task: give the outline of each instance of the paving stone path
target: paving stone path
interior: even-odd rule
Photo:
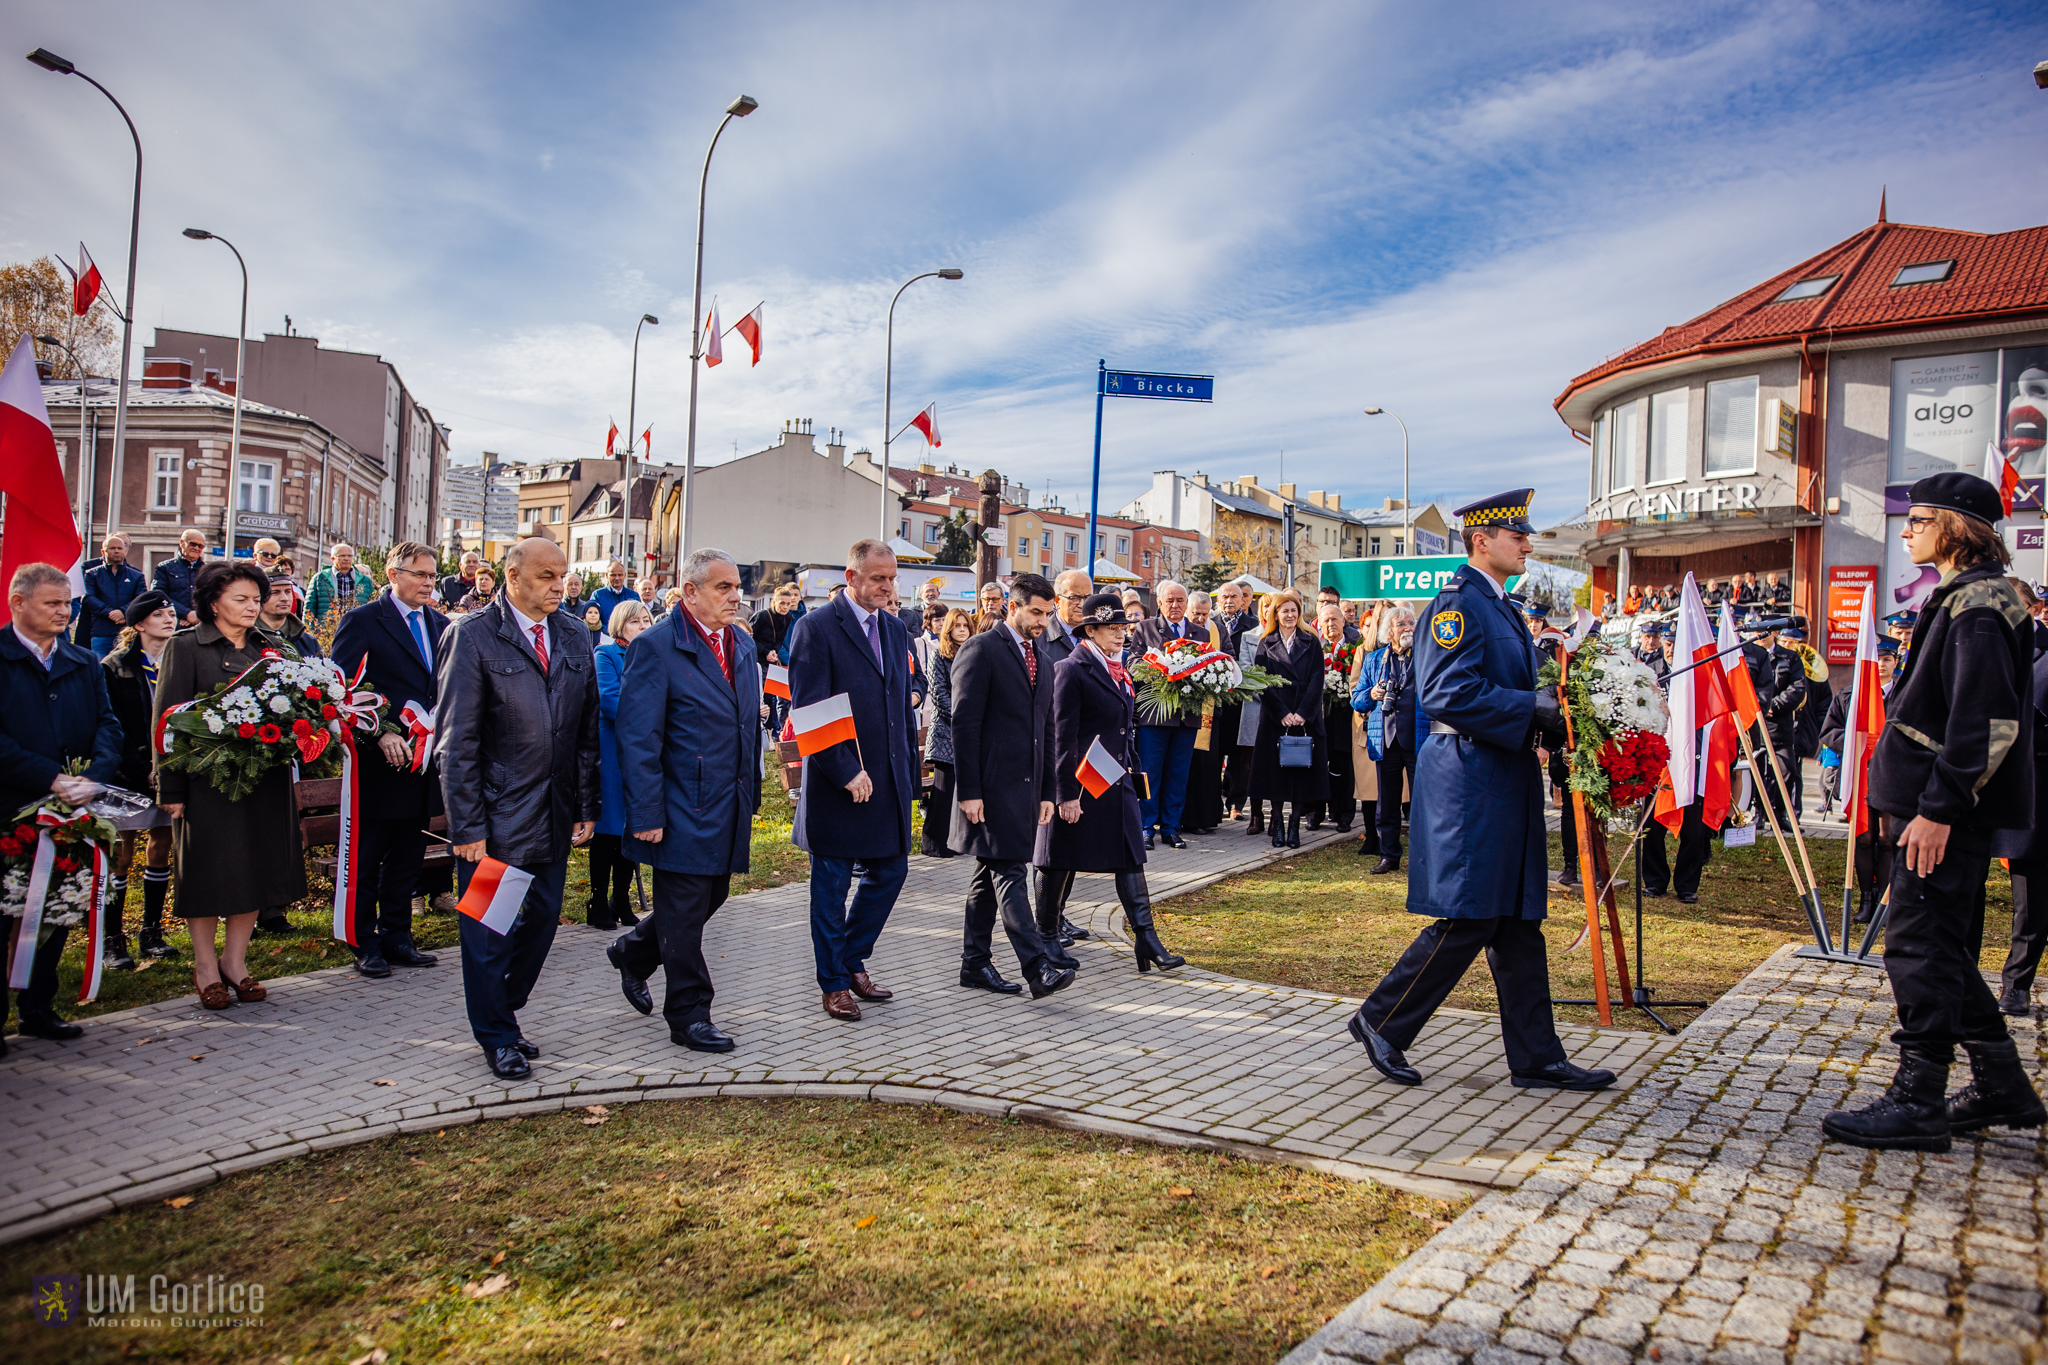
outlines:
[[[1821,1141],[1822,1115],[1878,1095],[1892,1077],[1897,1052],[1883,1043],[1895,1021],[1883,972],[1800,960],[1784,948],[1689,1027],[1677,1048],[1512,1190],[1491,1192],[1285,1360],[1284,1365],[1396,1361],[1409,1365],[1538,1365],[1563,1360],[1592,1365],[1648,1360],[1664,1365],[1895,1361],[1910,1365],[2023,1365],[2041,1359],[2048,1329],[2042,1310],[2048,1283],[2048,1153],[2037,1132],[1958,1139],[1951,1154],[1869,1153]],[[2014,1029],[2039,1086],[2044,1077],[2036,1020]]]
[[[956,984],[962,905],[972,861],[918,859],[871,968],[898,995],[853,1025],[824,1017],[812,974],[806,885],[799,883],[734,899],[710,922],[706,943],[719,993],[714,1016],[740,1042],[737,1053],[715,1058],[673,1046],[662,1022],[629,1011],[601,951],[611,934],[563,926],[521,1026],[545,1051],[528,1081],[494,1079],[467,1031],[455,952],[437,967],[371,982],[339,968],[271,982],[269,1001],[209,1015],[187,997],[93,1019],[74,1044],[21,1040],[0,1064],[0,1242],[34,1235],[290,1156],[401,1131],[590,1103],[716,1095],[829,1095],[941,1104],[1159,1140],[1223,1146],[1452,1194],[1516,1182],[1620,1098],[1513,1089],[1492,1016],[1446,1010],[1414,1049],[1431,1068],[1428,1085],[1404,1089],[1381,1080],[1342,1030],[1355,1001],[1183,969],[1170,975],[1136,973],[1107,877],[1081,877],[1070,913],[1098,936],[1075,947],[1084,965],[1076,985],[1041,1002],[962,989]],[[1155,897],[1181,893],[1274,858],[1270,846],[1235,827],[1156,854],[1150,870]],[[1564,1028],[1576,1059],[1639,1077],[1672,1044],[1643,1032]],[[999,933],[997,965],[1015,974]],[[1327,830],[1304,847],[1341,838]]]

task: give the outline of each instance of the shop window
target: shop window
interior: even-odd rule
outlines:
[[[1706,417],[1704,471],[1707,476],[1755,473],[1757,465],[1758,404],[1759,380],[1754,376],[1709,383],[1706,387]]]
[[[1646,486],[1681,481],[1685,476],[1686,437],[1689,412],[1689,390],[1680,388],[1652,395]]]
[[[1632,402],[1611,410],[1609,417],[1609,491],[1625,490],[1634,487],[1635,480],[1640,420],[1640,402]]]

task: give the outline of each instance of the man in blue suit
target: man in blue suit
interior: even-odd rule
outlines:
[[[122,628],[128,624],[126,609],[130,601],[146,587],[142,572],[126,562],[127,541],[119,535],[109,535],[103,543],[103,559],[85,574],[78,641],[88,644],[94,656],[102,658],[112,650]]]
[[[1548,887],[1541,770],[1534,750],[1539,737],[1561,746],[1564,728],[1555,688],[1536,686],[1539,658],[1529,633],[1507,595],[1507,579],[1524,572],[1535,528],[1527,517],[1533,490],[1521,489],[1457,509],[1469,562],[1427,608],[1415,649],[1419,709],[1430,718],[1416,761],[1411,810],[1409,912],[1435,917],[1357,1011],[1348,1026],[1375,1068],[1397,1084],[1419,1085],[1421,1078],[1403,1053],[1483,949],[1500,998],[1502,1036],[1515,1086],[1596,1091],[1614,1083],[1613,1072],[1579,1068],[1568,1061],[1554,1025],[1542,929]]]
[[[828,1016],[858,1021],[859,1001],[885,1001],[894,994],[873,982],[865,966],[906,878],[911,841],[911,804],[920,784],[912,752],[916,727],[909,634],[896,613],[897,559],[884,542],[865,538],[849,548],[845,589],[824,607],[805,615],[791,631],[789,654],[792,711],[843,693],[851,705],[858,742],[837,744],[806,758],[792,837],[811,856],[810,905],[817,979]],[[857,862],[862,876],[849,913],[846,900]]]
[[[629,859],[652,867],[652,913],[606,949],[630,1005],[647,1015],[653,1004],[645,983],[657,966],[667,973],[663,1012],[673,1042],[701,1052],[730,1053],[737,1045],[709,1018],[714,989],[702,949],[703,926],[729,896],[731,877],[749,869],[751,822],[760,800],[760,677],[751,637],[733,625],[742,602],[740,569],[726,552],[707,548],[692,553],[683,565],[681,606],[646,631],[627,653],[620,694],[616,740],[626,806],[624,852]]]
[[[432,967],[438,959],[417,949],[412,938],[412,897],[428,842],[427,823],[439,810],[438,775],[430,761],[420,772],[413,771],[412,744],[394,732],[380,735],[374,754],[362,745],[358,750],[360,814],[356,827],[355,959],[361,976],[387,978],[393,967]],[[436,556],[430,547],[408,541],[392,548],[385,563],[390,590],[342,615],[333,643],[333,660],[349,678],[364,666],[363,686],[387,698],[391,723],[402,726],[401,712],[410,701],[431,716],[437,702],[436,650],[448,622],[434,607]]]

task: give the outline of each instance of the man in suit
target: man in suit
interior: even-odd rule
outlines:
[[[1337,605],[1342,611],[1342,597],[1337,588],[1327,585],[1319,587],[1317,595],[1317,610],[1319,614],[1324,605]],[[1349,644],[1359,643],[1360,632],[1355,622],[1347,620],[1343,630],[1342,643]]]
[[[1086,570],[1072,569],[1061,573],[1052,581],[1058,599],[1056,610],[1038,641],[1039,656],[1049,666],[1055,666],[1071,655],[1081,641],[1077,632],[1084,603],[1093,592],[1092,578]],[[1059,945],[1062,950],[1071,946],[1074,941],[1091,937],[1091,932],[1073,924],[1064,916],[1064,907],[1073,879],[1051,879],[1051,893],[1056,903],[1047,907],[1048,883],[1042,869],[1034,869],[1035,896],[1040,907],[1040,922],[1056,922]],[[1048,915],[1057,916],[1056,921],[1047,920]]]
[[[444,612],[453,610],[471,590],[475,589],[477,573],[482,566],[482,559],[477,552],[467,551],[460,558],[458,573],[444,577],[439,584],[439,595]]]
[[[466,892],[477,865],[485,856],[533,875],[513,928],[501,936],[466,914],[459,921],[465,996],[472,1031],[499,1078],[523,1079],[540,1050],[520,1030],[515,1013],[526,1004],[556,933],[570,849],[591,839],[598,807],[599,702],[590,631],[557,613],[568,565],[560,546],[536,536],[516,543],[506,556],[506,587],[488,606],[457,621],[439,651],[435,750],[460,889]]]
[[[752,818],[760,803],[760,676],[753,639],[734,624],[742,603],[741,572],[726,552],[707,548],[694,551],[684,564],[682,606],[645,632],[627,652],[618,711],[637,723],[617,727],[617,745],[626,803],[625,856],[652,869],[652,913],[606,949],[629,1003],[644,1015],[653,1009],[646,981],[658,965],[667,974],[663,1013],[672,1041],[696,1051],[725,1054],[737,1045],[710,1020],[713,987],[702,949],[703,926],[729,896],[731,877],[749,869]]]
[[[1226,748],[1225,801],[1233,816],[1242,811],[1248,801],[1252,746],[1248,743],[1239,743],[1243,714],[1242,705],[1218,706],[1213,718],[1212,741]],[[1247,662],[1250,656],[1241,649],[1244,635],[1258,626],[1256,613],[1251,610],[1251,593],[1243,583],[1234,580],[1221,585],[1216,594],[1217,610],[1212,620],[1222,650],[1235,659]]]
[[[1028,873],[1040,826],[1051,823],[1054,808],[1051,751],[1052,667],[1037,647],[1056,602],[1053,586],[1039,574],[1016,576],[1003,621],[960,646],[952,666],[952,719],[957,797],[948,842],[955,851],[975,855],[978,863],[967,898],[960,985],[1012,995],[1021,988],[1001,976],[991,961],[992,935],[998,912],[1034,1000],[1066,987],[1075,972],[1054,962],[1036,926]]]
[[[873,981],[865,966],[904,882],[912,841],[911,804],[919,789],[919,769],[912,753],[917,724],[908,633],[895,613],[897,560],[883,541],[863,538],[849,549],[844,587],[823,607],[802,616],[790,634],[789,661],[792,710],[844,693],[853,713],[857,741],[839,743],[805,758],[792,838],[811,857],[810,909],[816,973],[825,1012],[835,1019],[859,1020],[859,1001],[884,1002],[894,994]],[[858,863],[861,881],[849,911],[846,898]]]
[[[430,762],[414,771],[412,743],[403,734],[402,711],[409,702],[432,717],[437,700],[436,651],[449,620],[434,608],[436,557],[431,547],[408,541],[392,548],[385,563],[390,590],[343,615],[333,642],[333,659],[349,678],[363,667],[363,685],[389,702],[388,721],[395,729],[378,736],[376,755],[358,750],[360,816],[355,826],[356,858],[353,950],[360,975],[387,978],[393,967],[431,968],[437,957],[419,951],[413,941],[412,900],[428,838],[426,825],[439,808],[438,776]]]
[[[1155,836],[1172,848],[1187,847],[1179,832],[1196,737],[1202,723],[1199,712],[1155,722],[1144,719],[1141,706],[1138,748],[1149,791],[1141,800],[1141,818],[1145,826],[1147,849],[1154,847]],[[1193,639],[1205,650],[1208,646],[1208,629],[1196,626],[1187,616],[1189,598],[1186,587],[1171,579],[1161,581],[1154,590],[1162,614],[1139,621],[1127,652],[1134,659],[1170,640]]]
[[[598,588],[589,600],[600,609],[602,625],[608,630],[612,612],[621,601],[641,601],[640,593],[627,585],[628,570],[623,561],[614,558],[608,565],[606,583]]]
[[[194,608],[193,587],[204,556],[206,541],[205,533],[189,527],[180,533],[177,555],[159,564],[155,572],[153,586],[168,598],[176,609],[180,625],[195,625],[199,622]]]

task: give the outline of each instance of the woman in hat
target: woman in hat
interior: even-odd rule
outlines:
[[[169,597],[152,588],[136,595],[126,607],[127,624],[102,663],[111,701],[125,737],[118,778],[120,786],[138,793],[153,793],[150,721],[159,661],[178,626],[178,615]],[[162,917],[171,875],[171,817],[153,806],[145,815],[124,821],[109,890],[109,908],[104,939],[106,964],[121,970],[133,970],[123,922],[130,873],[138,842],[146,845],[143,920],[137,944],[147,958],[163,958],[177,955],[163,938]]]
[[[1077,648],[1054,668],[1053,729],[1058,804],[1053,822],[1039,826],[1033,862],[1044,870],[1036,917],[1052,958],[1061,968],[1080,965],[1058,944],[1059,914],[1077,872],[1111,873],[1133,937],[1140,972],[1183,966],[1184,959],[1167,951],[1156,934],[1144,871],[1145,851],[1133,774],[1139,770],[1136,740],[1136,698],[1131,678],[1121,661],[1129,624],[1117,596],[1098,592],[1083,602]],[[1083,761],[1097,744],[1125,772],[1097,796],[1082,782]]]

